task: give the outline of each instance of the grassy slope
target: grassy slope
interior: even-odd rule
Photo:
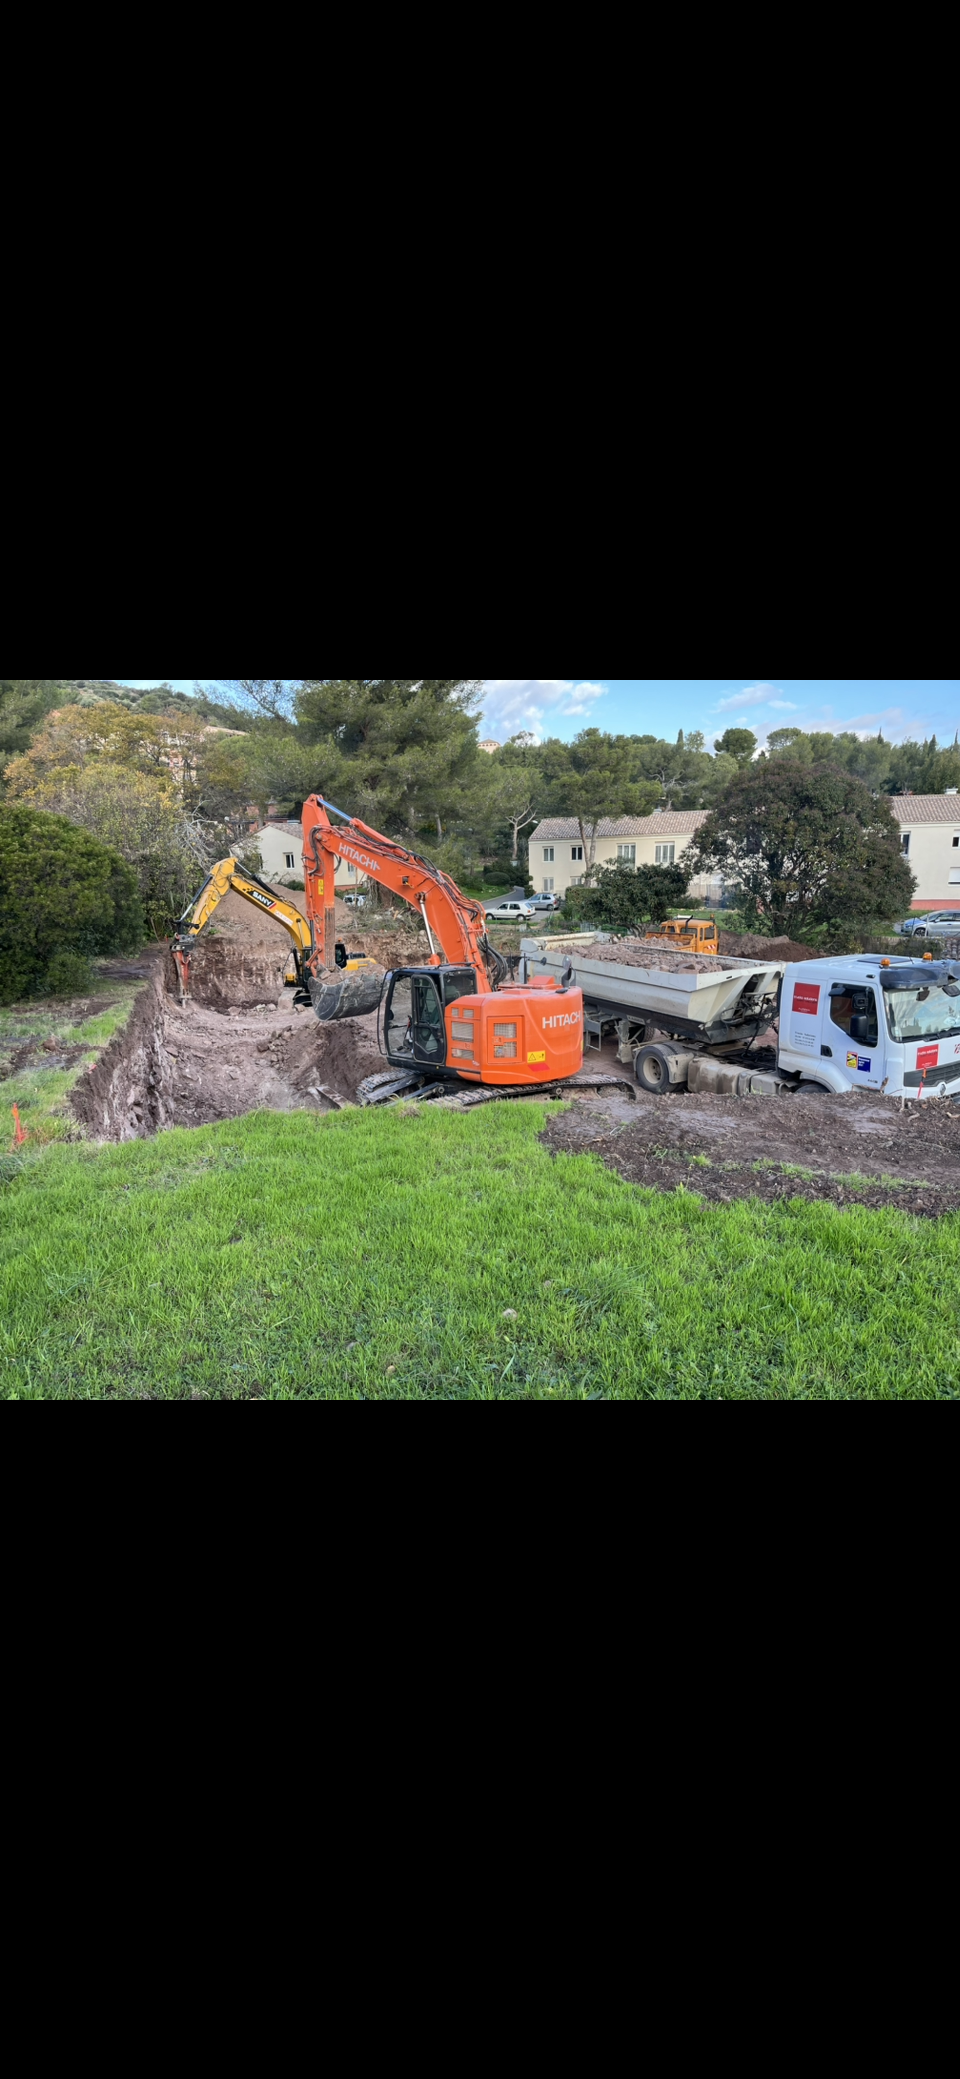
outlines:
[[[817,1205],[704,1207],[691,1192],[663,1196],[624,1184],[589,1154],[551,1159],[536,1142],[544,1108],[525,1104],[460,1115],[417,1111],[267,1114],[115,1148],[51,1146],[0,1194],[0,1388],[21,1397],[666,1398],[938,1398],[960,1394],[955,1318],[960,1219],[916,1223],[903,1215]]]
[[[85,1057],[72,1068],[55,1071],[45,1069],[43,1052],[38,1050],[18,1073],[0,1080],[0,1151],[10,1146],[13,1104],[18,1106],[21,1122],[33,1146],[78,1135],[78,1122],[65,1105],[66,1094],[84,1071],[86,1062],[94,1062],[117,1031],[125,1024],[141,984],[103,984],[89,995],[90,1014],[73,1021],[68,1008],[59,1003],[0,1010],[0,1059],[10,1054],[17,1045],[28,1038],[42,1040],[55,1034],[62,1047],[85,1046]],[[97,995],[110,1002],[108,1010],[96,1011]]]

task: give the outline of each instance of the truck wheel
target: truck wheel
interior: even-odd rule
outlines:
[[[635,1060],[635,1072],[637,1080],[649,1094],[666,1095],[670,1090],[670,1056],[663,1047],[651,1044],[643,1047],[637,1054]]]

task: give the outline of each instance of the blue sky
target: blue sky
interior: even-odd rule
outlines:
[[[786,725],[809,729],[853,729],[862,735],[875,734],[880,727],[888,741],[936,736],[951,743],[960,723],[960,680],[926,681],[746,681],[734,678],[726,680],[484,681],[483,734],[502,740],[524,729],[539,739],[552,734],[567,740],[590,724],[615,732],[648,733],[674,740],[678,730],[703,730],[707,747],[728,725],[749,726],[763,745],[770,730]],[[192,693],[197,681],[167,681],[173,688]],[[162,682],[127,680],[118,682],[143,689]],[[213,690],[218,681],[202,681]]]

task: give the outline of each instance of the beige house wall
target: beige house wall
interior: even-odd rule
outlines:
[[[918,884],[910,907],[915,908],[960,906],[960,797],[958,797],[956,822],[916,823],[900,820],[901,838],[910,837],[906,858]]]
[[[529,844],[529,872],[536,891],[541,893],[552,880],[552,892],[562,895],[583,879],[584,858],[577,856],[583,850],[579,838],[535,839]],[[678,864],[693,841],[693,834],[675,834],[665,830],[661,837],[642,835],[624,838],[597,837],[595,849],[595,865],[615,863],[625,848],[635,847],[634,864]],[[695,893],[699,896],[699,882]],[[664,855],[658,859],[658,850]]]
[[[299,823],[290,828],[280,823],[265,825],[253,833],[253,839],[260,853],[262,863],[261,870],[263,878],[278,882],[289,875],[304,879],[302,835]],[[351,891],[364,884],[366,877],[351,864],[338,859],[335,874],[335,886],[338,893]],[[289,864],[291,856],[295,863]]]

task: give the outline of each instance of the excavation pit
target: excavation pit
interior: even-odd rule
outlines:
[[[353,1102],[362,1079],[385,1065],[377,1043],[376,1014],[322,1026],[310,1010],[294,1011],[292,987],[258,1003],[217,1009],[191,998],[183,1006],[165,985],[165,971],[154,972],[136,1000],[126,1025],[78,1081],[70,1095],[71,1106],[87,1133],[98,1140],[119,1141],[145,1138],[172,1126],[203,1126],[260,1109],[326,1111]]]

